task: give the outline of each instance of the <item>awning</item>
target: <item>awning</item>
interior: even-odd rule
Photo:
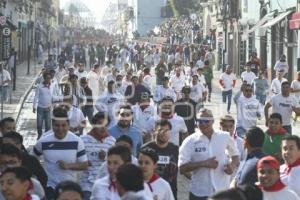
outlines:
[[[285,18],[291,13],[294,11],[290,10],[285,12],[284,12],[280,14],[276,17],[270,20],[265,24],[262,26],[260,27],[263,28],[267,28],[272,26],[283,20]]]
[[[268,21],[272,19],[273,19],[274,13],[272,12],[267,14],[261,19],[259,19],[261,20],[257,22],[251,29],[247,31],[247,34],[249,34],[257,30]]]
[[[295,14],[294,12],[290,20],[289,21],[289,27],[291,30],[300,29],[300,12],[296,12]]]

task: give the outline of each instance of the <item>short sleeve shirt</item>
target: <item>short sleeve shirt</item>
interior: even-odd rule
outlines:
[[[272,106],[272,113],[280,113],[282,117],[283,125],[284,126],[292,125],[291,124],[291,117],[293,109],[291,108],[295,107],[299,107],[299,102],[294,96],[290,95],[287,97],[283,97],[282,94],[279,94],[274,96],[270,99],[270,103]]]
[[[47,186],[54,188],[59,183],[66,180],[77,181],[77,171],[71,170],[64,170],[59,167],[58,161],[62,160],[67,163],[84,162],[88,161],[83,141],[77,136],[69,131],[63,139],[57,139],[52,131],[45,136],[39,139],[34,147],[33,151],[36,156],[40,156],[43,155],[44,161],[44,166],[48,177],[48,181]]]

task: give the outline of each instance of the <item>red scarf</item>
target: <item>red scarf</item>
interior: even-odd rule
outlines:
[[[116,189],[116,182],[111,180],[110,178],[110,183],[108,188],[110,192],[111,191],[114,191],[115,193]]]
[[[285,168],[284,173],[289,174],[292,168],[298,166],[300,166],[300,157],[299,159],[294,162],[294,163],[290,165],[286,163],[286,166],[288,167]]]
[[[287,186],[283,183],[282,183],[280,179],[274,184],[274,185],[269,188],[266,188],[260,185],[259,186],[260,188],[267,192],[276,192],[281,190],[285,187]]]
[[[151,178],[147,183],[151,192],[153,192],[153,190],[151,184],[152,183],[156,181],[156,180],[160,178],[161,177],[157,174],[155,172]]]
[[[32,199],[31,195],[27,194],[23,199],[24,200],[32,200]]]
[[[267,134],[270,135],[285,135],[287,132],[282,126],[279,130],[275,131],[273,131],[273,130],[269,128],[267,131]]]

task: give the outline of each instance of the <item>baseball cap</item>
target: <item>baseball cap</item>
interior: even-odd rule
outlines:
[[[262,158],[258,161],[257,165],[257,169],[259,169],[267,166],[278,170],[280,168],[280,164],[278,160],[275,158],[271,156],[267,156]]]

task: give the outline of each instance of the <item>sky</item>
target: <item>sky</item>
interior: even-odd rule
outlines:
[[[93,13],[96,17],[98,22],[102,20],[102,17],[111,0],[81,0]],[[66,3],[70,1],[71,0],[60,0],[60,7],[63,8]]]

